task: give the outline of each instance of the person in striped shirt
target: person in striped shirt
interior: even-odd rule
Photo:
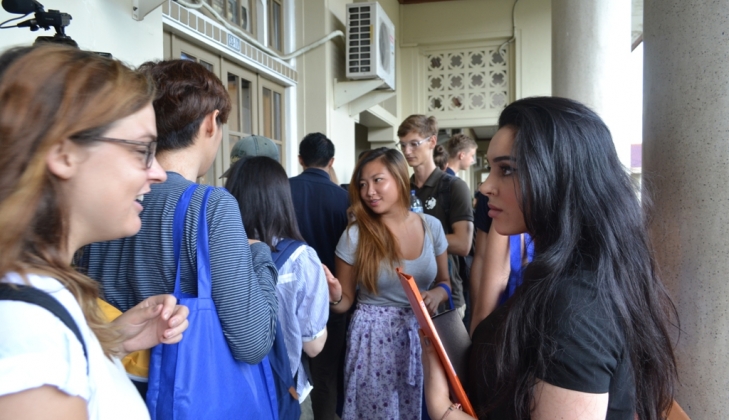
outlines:
[[[158,93],[154,101],[158,138],[157,158],[167,174],[167,182],[153,185],[150,193],[143,197],[142,228],[136,236],[109,242],[91,244],[84,250],[80,265],[86,268],[88,275],[102,284],[105,299],[123,312],[147,297],[173,291],[177,267],[175,263],[172,238],[174,210],[183,191],[209,170],[217,153],[222,137],[222,126],[227,120],[232,105],[226,89],[214,73],[192,61],[173,60],[145,64],[138,69],[154,79]],[[251,364],[259,363],[270,350],[274,338],[278,307],[276,292],[277,273],[267,245],[247,238],[236,200],[225,189],[215,189],[210,195],[207,210],[212,281],[212,297],[217,309],[225,336],[235,359]],[[204,191],[201,187],[193,196],[185,221],[180,263],[182,292],[196,294],[196,243],[197,221]],[[140,392],[147,392],[142,384]]]

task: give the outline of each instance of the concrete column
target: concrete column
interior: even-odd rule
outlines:
[[[621,162],[630,168],[630,136],[626,133],[625,114],[625,103],[627,96],[627,69],[631,47],[631,0],[552,0],[552,94],[577,100],[589,106],[601,116],[611,130]]]
[[[644,115],[643,170],[645,184],[654,201],[654,220],[651,233],[661,274],[673,297],[679,313],[682,331],[677,350],[680,382],[676,398],[692,419],[723,419],[729,415],[729,188],[729,69],[729,10],[726,1],[684,0],[646,0],[644,27]]]

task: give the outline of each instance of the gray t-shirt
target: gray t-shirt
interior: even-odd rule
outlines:
[[[441,223],[435,217],[423,214],[423,224],[425,231],[423,248],[419,257],[414,260],[403,260],[400,265],[405,273],[412,275],[421,291],[427,290],[437,276],[437,265],[435,257],[446,251],[448,244]],[[377,306],[411,307],[396,272],[386,263],[381,263],[377,283],[379,294],[374,294],[360,286],[358,301],[360,303]],[[342,235],[336,248],[336,256],[348,264],[354,265],[359,232],[357,224],[353,224]]]

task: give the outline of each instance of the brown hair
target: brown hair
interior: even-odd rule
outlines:
[[[139,67],[139,71],[149,75],[156,85],[157,95],[154,101],[154,107],[157,118],[158,152],[187,148],[191,145],[205,116],[218,109],[217,123],[221,125],[226,123],[232,107],[228,91],[217,76],[199,63],[187,60],[171,60],[156,62],[146,62]]]
[[[467,135],[462,133],[459,133],[454,135],[448,140],[447,145],[447,149],[449,156],[456,157],[458,153],[467,151],[478,147],[476,143],[472,138]]]
[[[433,157],[435,164],[439,169],[444,171],[446,170],[449,158],[449,154],[442,145],[437,145],[433,151]]]
[[[402,154],[398,150],[381,147],[367,152],[361,157],[356,166],[349,186],[350,210],[355,219],[350,225],[356,223],[359,230],[359,237],[355,255],[354,276],[367,290],[373,293],[378,293],[377,282],[380,267],[383,262],[389,264],[392,271],[401,259],[398,250],[398,240],[382,221],[380,216],[363,203],[360,192],[360,181],[362,169],[368,164],[374,161],[381,161],[387,170],[399,185],[399,202],[404,212],[409,211],[409,194],[410,184],[408,174],[407,165]]]
[[[406,118],[399,127],[396,135],[401,138],[414,131],[424,137],[429,137],[438,134],[438,126],[436,118],[433,116],[428,117],[420,114],[414,114]]]
[[[119,343],[119,336],[103,319],[96,302],[99,293],[97,282],[77,272],[69,265],[66,247],[69,229],[68,204],[61,193],[59,180],[48,171],[45,160],[49,150],[63,140],[69,139],[81,145],[92,143],[94,137],[102,134],[115,122],[138,111],[151,102],[154,96],[153,88],[144,75],[135,72],[115,60],[104,58],[93,53],[63,46],[45,45],[11,50],[0,56],[4,71],[0,76],[0,148],[4,151],[0,156],[0,277],[15,271],[23,276],[31,272],[52,276],[64,285],[78,301],[89,325],[96,335],[108,356]]]

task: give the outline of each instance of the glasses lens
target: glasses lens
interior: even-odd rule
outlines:
[[[150,169],[152,165],[156,154],[157,142],[158,141],[153,141],[149,143],[147,152],[146,161],[146,167]]]

